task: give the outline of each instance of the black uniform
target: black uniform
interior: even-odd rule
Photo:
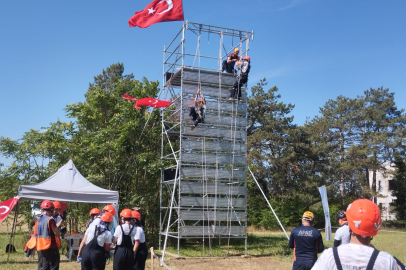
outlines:
[[[133,244],[131,238],[131,233],[134,228],[135,227],[132,227],[128,235],[125,235],[122,227],[120,224],[120,227],[122,231],[122,241],[120,245],[117,245],[114,256],[113,269],[114,270],[132,270],[134,263],[134,259]]]
[[[92,240],[92,241],[85,245],[82,254],[81,270],[103,270],[105,269],[106,261],[105,251],[104,247],[101,247],[97,242],[97,225],[95,228],[94,236]]]
[[[229,97],[236,98],[235,95],[237,94],[239,99],[240,97],[241,99],[241,87],[245,84],[246,84],[248,80],[248,76],[250,71],[251,66],[249,61],[244,60],[243,63],[241,70],[241,73],[239,77],[234,84]]]
[[[294,248],[294,257],[293,270],[310,270],[316,262],[317,258],[317,253],[323,252],[324,248],[322,237],[319,231],[311,226],[303,226],[303,225],[293,229],[290,236],[289,245],[288,243],[289,248]]]

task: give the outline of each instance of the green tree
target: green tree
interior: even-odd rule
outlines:
[[[392,195],[396,197],[393,203],[396,213],[398,219],[402,220],[406,220],[406,158],[396,151],[395,156],[395,162],[394,160],[395,169],[394,176],[391,182]]]

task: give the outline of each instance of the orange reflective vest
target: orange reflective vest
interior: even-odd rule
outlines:
[[[38,218],[35,222],[34,228],[34,232],[32,233],[30,238],[26,244],[25,248],[24,249],[25,252],[27,249],[34,249],[36,246],[37,234],[36,236],[37,230],[37,224],[39,219]]]
[[[59,238],[54,235],[52,236],[50,235],[50,231],[49,222],[52,218],[53,217],[43,215],[38,221],[36,227],[37,231],[36,236],[37,234],[37,251],[45,250],[50,248],[52,241],[53,238],[56,243],[59,249],[60,245]],[[35,233],[35,227],[34,229],[34,235]]]

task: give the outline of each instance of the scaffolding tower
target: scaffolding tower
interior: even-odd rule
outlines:
[[[242,90],[242,99],[228,100],[232,88],[237,78],[235,74],[223,73],[221,69],[222,63],[235,48],[239,48],[243,56],[248,55],[250,39],[253,39],[253,32],[219,27],[186,21],[179,32],[168,46],[164,47],[163,78],[163,93],[166,99],[171,98],[172,105],[162,110],[162,144],[161,157],[165,167],[161,174],[160,197],[160,246],[163,250],[162,259],[164,259],[168,237],[177,238],[177,252],[179,256],[180,239],[189,238],[200,238],[207,247],[210,256],[213,239],[228,238],[245,238],[245,255],[247,251],[247,138],[246,132],[247,120],[247,92]],[[206,114],[205,121],[192,130],[190,126],[192,122],[188,109],[193,106],[198,85],[206,100]],[[208,46],[201,46],[202,39],[208,37]],[[220,47],[210,45],[214,40]],[[186,39],[189,51],[186,50]]]

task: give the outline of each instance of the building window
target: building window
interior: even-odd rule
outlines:
[[[378,191],[382,191],[382,188],[381,181],[378,181]]]

